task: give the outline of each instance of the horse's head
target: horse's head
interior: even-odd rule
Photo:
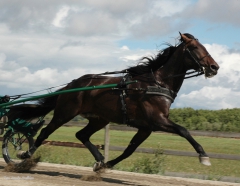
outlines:
[[[211,56],[203,45],[195,38],[192,35],[188,34],[181,34],[180,32],[181,40],[183,43],[183,49],[186,54],[185,57],[185,64],[188,69],[194,69],[198,71],[202,71],[203,70],[206,77],[212,77],[217,74],[219,67],[219,66]]]

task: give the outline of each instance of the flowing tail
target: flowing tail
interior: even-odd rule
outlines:
[[[10,110],[7,114],[9,122],[11,120],[13,120],[19,118],[27,120],[29,120],[43,116],[47,115],[48,113],[54,109],[57,101],[58,95],[56,95],[54,96],[48,97],[38,100],[38,102],[36,105],[32,105],[24,104],[17,105],[10,107]]]

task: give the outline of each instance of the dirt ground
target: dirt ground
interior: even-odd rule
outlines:
[[[30,171],[26,173],[21,173],[5,172],[4,168],[6,164],[3,159],[0,159],[0,186],[16,186],[20,185],[31,186],[87,186],[85,185],[94,186],[118,186],[122,185],[135,186],[236,186],[240,186],[240,183],[232,183],[212,181],[205,180],[191,179],[171,177],[166,176],[154,175],[143,174],[120,171],[110,170],[105,171],[105,173],[97,174],[92,171],[92,168],[76,166],[55,164],[45,163],[38,163],[36,167]]]

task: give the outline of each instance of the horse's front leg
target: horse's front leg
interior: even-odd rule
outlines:
[[[201,163],[205,165],[210,166],[211,164],[208,156],[205,152],[203,148],[200,144],[196,142],[187,129],[177,124],[166,118],[162,118],[161,120],[157,122],[159,124],[154,126],[156,130],[158,130],[172,133],[180,135],[180,136],[185,138],[193,147],[199,155],[199,157],[200,163]]]
[[[139,129],[137,133],[134,136],[130,142],[128,146],[122,154],[115,159],[107,162],[105,165],[107,168],[111,168],[112,167],[124,159],[128,158],[137,148],[140,144],[148,138],[152,131],[150,130],[143,130]]]

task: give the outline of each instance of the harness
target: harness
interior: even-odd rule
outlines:
[[[121,107],[123,118],[123,124],[128,124],[130,120],[129,120],[128,116],[127,111],[126,97],[128,96],[126,91],[128,90],[143,91],[144,91],[146,95],[157,95],[164,96],[170,99],[173,104],[175,98],[177,95],[177,93],[169,89],[163,87],[159,85],[157,86],[147,86],[147,89],[141,88],[127,88],[126,82],[131,80],[131,76],[128,74],[126,74],[121,80],[115,89],[114,87],[113,90],[120,90],[120,99],[122,107]],[[156,80],[154,79],[156,84],[158,84]]]
[[[148,86],[147,89],[146,94],[153,95],[159,95],[164,96],[170,99],[173,104],[175,98],[177,95],[177,93],[169,89],[159,86]]]
[[[115,89],[119,89],[120,91],[120,100],[122,105],[121,109],[123,114],[123,124],[124,124],[128,123],[129,119],[128,119],[127,115],[126,100],[125,100],[127,96],[126,91],[127,88],[126,81],[129,81],[131,78],[132,77],[128,74],[127,74],[124,76],[123,77],[120,82]]]

